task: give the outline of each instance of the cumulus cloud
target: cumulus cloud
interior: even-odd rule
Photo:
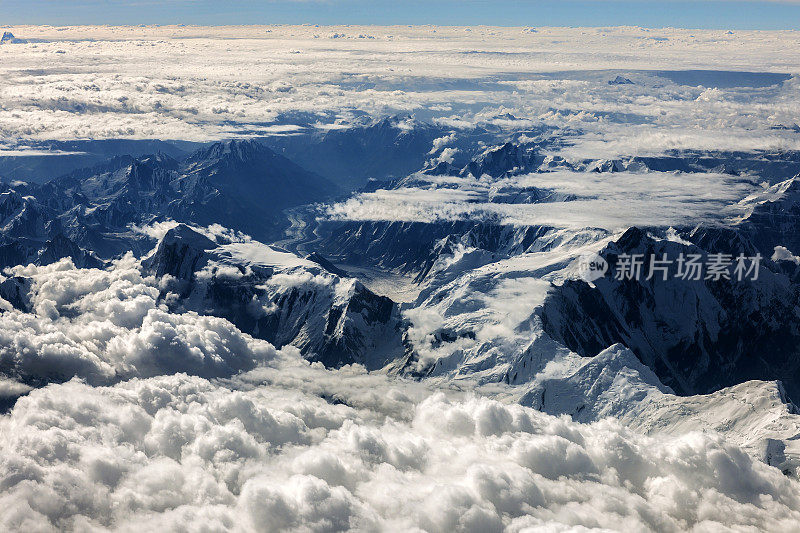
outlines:
[[[445,147],[441,152],[436,159],[437,162],[453,163],[455,156],[458,152],[458,149],[453,147]]]
[[[587,528],[675,531],[733,528],[790,531],[800,519],[800,486],[775,469],[757,462],[713,435],[696,433],[670,438],[645,438],[609,421],[583,425],[518,406],[470,395],[438,392],[399,399],[386,416],[376,416],[376,406],[348,400],[363,394],[366,380],[375,392],[397,396],[385,378],[354,374],[324,376],[328,371],[307,366],[293,376],[340,380],[343,392],[334,404],[314,393],[313,385],[286,389],[279,383],[249,387],[181,375],[135,380],[114,386],[92,388],[78,381],[38,389],[19,401],[11,413],[0,418],[0,439],[4,453],[0,463],[2,522],[5,529],[66,530],[106,529],[215,530],[275,531],[289,529],[317,531],[366,530],[484,531]]]
[[[8,275],[30,278],[30,291],[24,296],[27,309],[6,311],[0,317],[0,371],[33,384],[64,380],[76,375],[93,384],[110,383],[135,376],[148,376],[180,372],[209,376],[229,375],[275,358],[277,353],[272,346],[242,333],[226,320],[189,313],[179,315],[168,312],[167,307],[159,301],[159,286],[156,278],[143,276],[138,262],[128,254],[107,269],[76,269],[69,258],[41,268],[33,265],[15,267],[6,271]]]
[[[451,133],[447,135],[437,138],[432,141],[432,147],[428,155],[433,155],[438,151],[454,141],[456,137],[455,133]]]
[[[800,257],[793,255],[790,250],[783,246],[775,246],[773,255],[771,257],[772,261],[788,261],[792,262],[796,264],[800,264]]]

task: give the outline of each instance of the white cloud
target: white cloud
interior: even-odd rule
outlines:
[[[432,148],[429,153],[429,155],[433,155],[438,151],[454,141],[456,136],[455,133],[449,133],[451,134],[434,139],[432,143]]]
[[[703,221],[715,221],[738,213],[728,206],[747,196],[755,187],[748,178],[712,173],[692,174],[652,172],[631,172],[603,173],[558,171],[524,175],[501,180],[485,181],[468,178],[421,177],[417,187],[359,194],[327,208],[327,217],[339,220],[393,220],[427,222],[443,220],[489,220],[512,225],[541,225],[562,228],[602,228],[614,230],[635,225],[668,227],[693,224]],[[507,203],[493,198],[500,189],[521,193],[536,189],[551,196],[541,203]]]
[[[135,376],[147,376],[183,372],[206,376],[228,375],[273,359],[277,354],[272,346],[243,334],[225,320],[188,313],[183,315],[168,313],[165,304],[158,302],[159,291],[157,279],[143,277],[137,263],[129,254],[107,270],[75,268],[68,258],[45,267],[21,266],[8,270],[10,274],[31,277],[30,307],[33,314],[13,310],[0,314],[0,367],[4,373],[35,381],[68,379],[78,375],[93,384],[110,383]]]
[[[655,71],[713,70],[788,73],[800,71],[797,57],[784,51],[798,47],[797,36],[791,32],[764,32],[663,29],[621,28],[539,28],[536,33],[521,33],[518,28],[404,28],[329,28],[344,39],[314,39],[320,29],[302,26],[215,28],[187,27],[86,27],[64,28],[20,26],[10,31],[40,42],[3,47],[0,71],[0,133],[9,140],[125,137],[206,140],[260,132],[264,134],[290,134],[297,131],[296,116],[307,113],[317,117],[297,120],[347,123],[358,111],[376,115],[416,111],[463,128],[483,121],[510,128],[544,124],[578,133],[572,153],[593,157],[659,152],[672,148],[724,149],[799,148],[794,133],[769,130],[776,124],[793,125],[798,114],[797,79],[775,87],[736,87],[736,74],[722,72],[703,81],[709,87],[694,87],[690,77],[673,76],[679,83],[653,75]],[[633,85],[611,86],[606,83],[621,73],[635,81]],[[521,120],[498,118],[500,113],[511,113]],[[444,147],[445,137],[434,142],[434,151]],[[375,39],[357,39],[358,35],[372,35]]]
[[[798,484],[712,435],[694,433],[678,437],[646,438],[609,421],[583,425],[526,408],[468,395],[429,394],[403,400],[386,416],[376,417],[376,406],[350,400],[366,392],[358,382],[365,379],[373,393],[396,394],[386,378],[341,374],[307,367],[287,370],[284,379],[339,380],[345,405],[332,405],[313,393],[311,380],[299,389],[279,383],[240,390],[183,375],[137,380],[107,388],[93,388],[76,381],[41,389],[20,400],[11,414],[0,418],[0,436],[4,453],[0,466],[4,528],[80,530],[98,527],[125,530],[156,526],[162,530],[192,529],[272,531],[288,528],[321,531],[352,529],[514,531],[532,527],[557,529],[575,527],[670,531],[746,528],[789,532],[800,518]]]
[[[783,246],[775,246],[773,254],[771,258],[772,261],[790,261],[796,264],[800,265],[800,257],[793,255],[790,250]]]

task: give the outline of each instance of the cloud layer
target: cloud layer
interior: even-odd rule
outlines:
[[[0,68],[0,133],[9,140],[90,139],[121,137],[204,140],[251,134],[284,134],[321,124],[348,124],[361,114],[381,115],[408,111],[459,128],[487,122],[506,127],[525,128],[536,123],[563,129],[578,137],[568,154],[590,157],[656,153],[669,149],[798,149],[800,145],[792,131],[770,129],[775,125],[793,126],[798,114],[797,81],[774,76],[764,85],[758,76],[728,71],[800,73],[800,63],[784,50],[797,48],[797,36],[791,32],[736,32],[627,28],[596,29],[543,28],[533,33],[518,28],[346,27],[282,26],[235,28],[162,27],[15,27],[10,30],[30,43],[2,46]],[[608,85],[620,73],[635,83],[623,85]],[[697,76],[695,69],[717,71]],[[496,117],[510,113],[515,119]]]
[[[532,174],[496,180],[452,177],[448,178],[420,176],[413,186],[359,194],[327,208],[326,216],[335,220],[432,222],[458,220],[492,221],[517,226],[538,225],[576,229],[589,227],[617,230],[634,225],[649,226],[691,225],[702,221],[713,222],[737,214],[730,206],[758,188],[750,178],[713,173],[692,174],[652,172],[630,172],[602,173],[558,171]],[[539,203],[512,203],[532,190],[547,198]]]
[[[544,527],[559,530],[571,527],[672,531],[714,531],[727,526],[789,532],[800,519],[800,487],[775,469],[759,463],[714,435],[690,434],[675,438],[645,438],[608,421],[585,425],[484,398],[435,393],[416,398],[376,377],[339,375],[307,367],[301,371],[245,375],[243,382],[269,378],[267,386],[232,388],[203,379],[179,375],[133,381],[108,388],[93,388],[76,381],[41,389],[20,400],[11,414],[0,419],[3,454],[0,464],[4,528],[14,530],[85,530],[94,528],[226,531],[338,530],[515,531]],[[343,386],[334,404],[313,393],[311,380],[338,380]],[[367,382],[372,394],[363,399]]]

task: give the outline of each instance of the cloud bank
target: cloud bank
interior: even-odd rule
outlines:
[[[531,528],[564,529],[574,527],[670,531],[712,531],[727,527],[789,532],[800,519],[800,488],[796,482],[711,435],[693,434],[670,438],[645,438],[609,421],[583,425],[525,408],[477,397],[450,398],[442,392],[415,399],[378,378],[370,380],[372,397],[359,405],[347,396],[365,393],[358,385],[331,404],[305,387],[297,389],[276,381],[257,388],[231,388],[200,378],[176,375],[132,381],[108,388],[93,388],[77,381],[43,388],[20,400],[11,414],[0,419],[4,455],[0,463],[4,527],[13,530],[82,530],[100,528],[125,531],[153,527],[163,530],[249,531],[310,530],[524,531]],[[276,379],[288,381],[326,372],[307,368]],[[385,415],[379,402],[394,403]],[[348,376],[329,375],[347,385]],[[258,370],[243,379],[259,380]]]
[[[540,225],[561,228],[602,228],[614,231],[635,225],[667,227],[719,221],[738,212],[728,207],[759,188],[751,178],[714,173],[619,172],[605,173],[555,171],[531,174],[496,180],[477,179],[470,177],[420,177],[409,187],[358,194],[326,208],[325,216],[333,220],[433,222],[459,220],[489,221],[517,226]],[[535,203],[512,203],[532,190],[545,199]]]
[[[444,124],[467,128],[488,122],[501,127],[544,125],[570,132],[577,140],[567,153],[589,158],[658,153],[671,149],[799,149],[800,145],[792,131],[771,129],[775,126],[793,126],[798,115],[797,80],[786,76],[800,71],[800,62],[784,50],[798,48],[797,35],[791,32],[735,32],[629,28],[544,28],[532,33],[519,28],[262,26],[258,27],[84,27],[62,28],[23,26],[10,29],[29,43],[2,46],[0,66],[0,132],[11,144],[8,150],[47,139],[145,138],[207,140],[254,134],[283,134],[349,124],[365,113],[375,116],[409,112]],[[626,85],[608,85],[619,73],[634,82]],[[510,113],[516,121],[496,117]]]

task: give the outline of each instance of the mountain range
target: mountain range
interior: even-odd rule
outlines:
[[[480,132],[461,139],[451,132],[394,118],[314,137],[307,153],[299,155],[288,141],[233,140],[208,144],[187,155],[120,155],[42,183],[4,181],[0,195],[0,263],[16,269],[0,283],[0,295],[9,309],[32,314],[40,287],[16,265],[60,265],[67,257],[74,268],[115,270],[125,256],[157,287],[156,301],[172,314],[190,313],[227,320],[241,332],[280,348],[293,347],[306,359],[333,369],[353,365],[407,379],[485,387],[504,384],[514,400],[552,414],[567,414],[582,422],[612,415],[635,427],[677,427],[686,421],[666,415],[663,405],[703,411],[706,420],[718,420],[740,392],[768,401],[781,427],[796,427],[794,398],[800,397],[798,308],[800,301],[800,244],[797,240],[798,178],[781,175],[794,160],[751,154],[745,159],[713,154],[620,160],[571,161],[547,155],[547,143],[511,137],[487,146]],[[719,209],[718,218],[677,225],[569,225],[552,219],[524,221],[541,208],[572,215],[608,193],[608,186],[655,176],[659,179],[713,176],[734,181],[747,194]],[[577,275],[576,264],[587,251],[603,257],[613,271],[622,255],[759,254],[764,258],[757,280],[616,279],[612,274],[589,282]],[[730,434],[762,459],[792,471],[800,458],[786,431],[765,425],[748,437],[754,414],[725,428],[715,422],[707,426]],[[53,378],[0,360],[0,371],[31,387]],[[433,214],[406,218],[398,209],[417,197],[427,201]],[[461,159],[439,156],[445,144],[460,146]],[[754,169],[774,179],[760,187],[752,176]],[[589,180],[596,189],[574,188],[569,180]],[[710,405],[694,405],[694,397],[711,394]],[[351,153],[346,162],[328,154]],[[357,214],[368,204],[371,216]]]

